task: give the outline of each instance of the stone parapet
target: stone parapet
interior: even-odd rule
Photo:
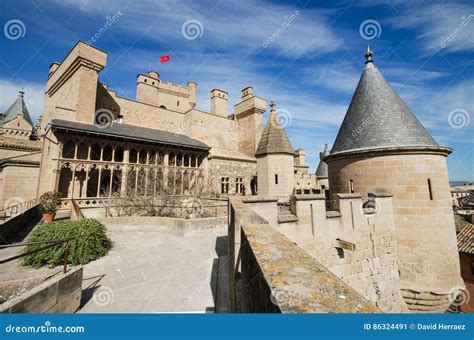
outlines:
[[[241,226],[249,224],[266,224],[269,222],[264,218],[262,217],[253,210],[245,205],[238,197],[229,197],[229,213],[228,236],[228,248],[229,264],[228,268],[229,272],[229,281],[230,303],[231,312],[238,312],[237,290],[236,288],[237,278],[239,277],[240,265],[240,250]]]
[[[183,235],[188,235],[200,231],[207,230],[211,231],[218,227],[223,227],[227,225],[228,220],[227,216],[221,217],[200,218],[188,219],[169,217],[145,216],[122,216],[120,217],[116,217],[98,218],[98,220],[106,226],[108,231],[120,232],[123,231],[136,231],[140,232],[147,231],[159,232]]]
[[[285,313],[326,312],[339,312],[343,313],[360,312],[378,312],[375,306],[339,279],[308,253],[278,231],[283,227],[274,222],[268,223],[273,217],[266,215],[261,215],[256,212],[255,204],[266,204],[273,207],[277,213],[277,201],[273,199],[263,200],[253,199],[244,204],[238,197],[229,197],[229,287],[232,312],[281,312]],[[281,301],[282,296],[285,301],[288,296],[293,300],[287,305]],[[323,294],[327,289],[331,290],[332,294]],[[316,200],[324,205],[325,200]],[[294,225],[286,227],[294,229]]]
[[[263,312],[288,313],[375,313],[380,311],[370,302],[331,272],[293,242],[269,225],[243,225],[242,230],[241,258],[242,264],[242,312],[247,313]]]
[[[402,302],[397,262],[393,200],[390,194],[376,196],[357,193],[339,193],[334,195],[338,210],[327,210],[326,202],[321,195],[293,195],[291,201],[291,209],[293,214],[297,216],[298,220],[295,226],[280,224],[278,230],[306,251],[323,265],[373,303],[384,312],[405,312]],[[373,206],[370,210],[366,208],[368,202]]]
[[[72,313],[76,312],[80,304],[82,293],[83,268],[81,266],[72,269],[64,275],[62,273],[52,277],[36,287],[21,295],[0,305],[0,313]]]
[[[295,201],[313,200],[324,200],[326,199],[325,195],[321,194],[310,194],[306,195],[292,195],[292,199],[297,200]]]

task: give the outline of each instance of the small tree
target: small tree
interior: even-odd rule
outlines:
[[[60,207],[62,195],[61,193],[57,192],[50,191],[43,194],[40,198],[39,206],[41,213],[46,214],[55,214],[59,207]]]

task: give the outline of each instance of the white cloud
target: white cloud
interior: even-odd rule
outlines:
[[[113,32],[129,36],[133,34],[134,39],[146,39],[170,46],[182,45],[192,50],[203,50],[203,45],[194,40],[186,40],[181,33],[182,26],[186,20],[195,19],[202,23],[203,29],[202,41],[205,41],[206,48],[220,51],[240,49],[243,54],[262,48],[267,43],[269,52],[294,57],[300,56],[304,52],[315,54],[323,54],[337,50],[345,41],[334,32],[329,16],[332,12],[325,10],[306,9],[297,4],[295,6],[279,5],[254,0],[243,4],[238,0],[217,2],[214,8],[212,2],[170,1],[125,2],[118,0],[105,2],[70,0],[57,2],[59,6],[70,11],[81,11],[88,14],[104,17],[120,10],[122,15],[110,29]],[[98,28],[102,24],[98,18]],[[272,42],[267,41],[273,35]]]
[[[415,0],[408,2],[403,2],[396,8],[401,10],[401,14],[386,20],[388,24],[396,28],[403,29],[416,29],[419,31],[418,38],[424,51],[428,54],[432,54],[441,51],[451,52],[470,51],[474,51],[474,7],[472,3],[468,2],[457,3],[445,2],[419,5]]]

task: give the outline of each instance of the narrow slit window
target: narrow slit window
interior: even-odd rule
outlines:
[[[432,190],[431,181],[432,180],[428,179],[427,180],[429,195],[430,200],[433,200],[433,194]]]
[[[352,179],[349,180],[349,185],[350,193],[354,193],[354,184]]]
[[[275,183],[277,186],[278,182],[278,174],[275,174]]]
[[[179,107],[179,103],[180,104],[178,100],[177,102],[177,106]]]

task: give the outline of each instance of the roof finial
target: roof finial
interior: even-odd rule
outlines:
[[[23,87],[19,92],[19,96],[22,98],[23,98],[25,93]]]
[[[276,105],[274,101],[272,99],[270,106],[271,110],[269,111],[273,112],[276,112]]]
[[[370,50],[370,46],[368,44],[367,49],[367,50],[365,54],[364,55],[366,59],[365,64],[367,64],[371,62],[373,63],[373,58],[372,60],[373,53],[374,52]]]

